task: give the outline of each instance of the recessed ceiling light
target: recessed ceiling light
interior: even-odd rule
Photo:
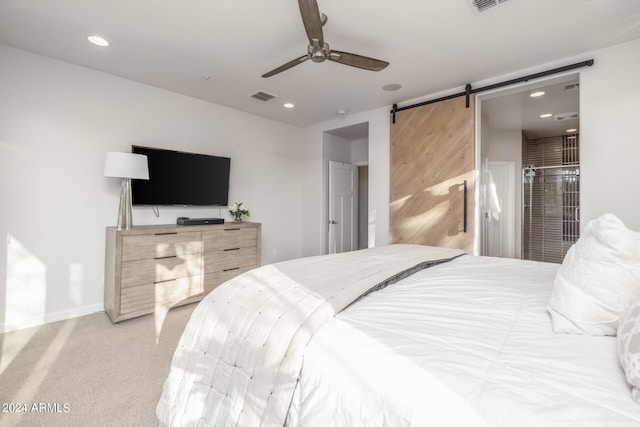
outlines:
[[[571,128],[573,129],[567,129],[566,132],[569,133],[577,132],[577,129],[575,128]]]
[[[399,90],[402,86],[399,84],[395,83],[393,84],[388,84],[383,86],[382,89],[386,91],[394,91]]]
[[[546,114],[542,114],[538,117],[543,118],[547,118],[552,116],[552,113],[544,113]]]
[[[99,36],[92,35],[87,37],[88,41],[97,46],[104,47],[105,47],[109,46],[109,42],[105,39]]]
[[[545,95],[545,92],[543,91],[537,91],[532,93],[528,96],[535,98],[535,97],[539,97]]]
[[[296,106],[292,103],[288,103],[290,102],[283,104],[283,107],[290,109],[294,108]]]

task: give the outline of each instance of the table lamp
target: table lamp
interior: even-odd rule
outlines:
[[[132,214],[131,179],[149,179],[147,156],[139,154],[120,152],[108,152],[106,156],[104,168],[104,177],[122,178],[120,201],[117,226],[118,230],[129,230],[132,225]]]

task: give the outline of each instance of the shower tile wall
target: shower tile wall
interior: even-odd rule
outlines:
[[[525,174],[523,185],[523,195],[524,199],[522,249],[523,258],[534,260],[561,263],[571,245],[579,238],[579,142],[577,133],[554,137],[534,139],[523,138],[523,168],[532,165],[536,168],[532,183],[530,185],[531,174]]]

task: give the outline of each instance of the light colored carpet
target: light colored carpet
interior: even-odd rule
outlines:
[[[196,304],[171,309],[164,320],[150,315],[113,324],[104,312],[0,335],[0,427],[23,426],[158,426],[155,410],[178,340]]]

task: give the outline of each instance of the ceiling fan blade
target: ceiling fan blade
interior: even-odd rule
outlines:
[[[332,50],[327,57],[328,60],[351,66],[373,71],[379,71],[387,67],[390,63],[372,58],[350,53]]]
[[[281,72],[289,69],[309,59],[308,55],[305,55],[290,61],[262,75],[263,79],[264,78],[270,77]]]
[[[298,0],[301,16],[309,41],[310,45],[314,45],[314,40],[317,40],[317,45],[321,47],[324,45],[323,32],[322,30],[323,22],[316,0]]]

